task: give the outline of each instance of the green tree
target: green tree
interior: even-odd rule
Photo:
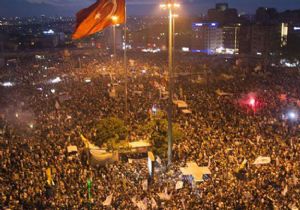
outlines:
[[[163,158],[167,156],[168,140],[168,132],[167,134],[168,126],[168,121],[167,121],[165,113],[161,112],[157,112],[156,114],[152,116],[149,122],[145,125],[141,127],[142,132],[150,134],[150,141],[152,145],[153,151],[156,155],[158,155]],[[179,125],[175,123],[173,123],[173,140],[175,144],[179,139],[181,139],[183,135],[182,130],[181,130]]]
[[[110,118],[105,118],[101,120],[100,121],[96,126],[95,131],[96,129],[96,134],[93,138],[94,143],[98,146],[101,147],[105,145],[106,145],[109,150],[115,150],[121,142],[121,140],[125,140],[127,136],[127,129],[124,123],[121,119],[113,117],[108,117]]]

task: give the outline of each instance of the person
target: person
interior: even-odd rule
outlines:
[[[7,66],[0,73],[11,71],[16,81],[16,86],[8,88],[0,87],[0,124],[1,128],[0,141],[0,207],[14,209],[83,209],[88,207],[88,199],[86,182],[89,177],[93,176],[93,185],[91,191],[94,209],[104,209],[103,203],[109,194],[113,196],[111,206],[116,209],[133,209],[140,205],[155,209],[259,209],[300,207],[299,161],[300,157],[299,128],[298,122],[290,123],[281,118],[282,112],[295,103],[289,101],[281,102],[278,96],[284,90],[291,97],[299,96],[297,72],[276,69],[263,80],[256,75],[249,74],[245,77],[239,73],[239,69],[229,64],[223,65],[223,58],[217,58],[186,54],[180,55],[181,60],[176,60],[176,71],[183,74],[177,78],[174,87],[174,95],[184,94],[189,107],[192,111],[192,115],[186,115],[174,108],[174,122],[178,124],[184,135],[181,139],[174,143],[173,163],[166,171],[159,167],[152,183],[146,192],[142,187],[143,181],[149,177],[146,161],[120,162],[103,166],[90,167],[80,155],[70,160],[66,151],[68,146],[75,145],[80,152],[84,147],[79,134],[84,134],[89,138],[94,135],[94,127],[100,119],[111,116],[126,120],[129,131],[129,139],[134,141],[151,135],[137,128],[149,121],[148,111],[154,104],[162,110],[166,110],[167,101],[160,100],[158,84],[165,87],[168,81],[162,76],[166,65],[166,60],[162,54],[145,55],[134,51],[128,55],[136,62],[129,69],[128,93],[129,117],[125,119],[125,104],[122,88],[118,88],[119,93],[117,98],[111,98],[107,92],[112,83],[123,85],[123,67],[120,61],[115,65],[103,51],[82,58],[82,69],[76,68],[76,56],[62,61],[58,54],[48,54],[46,59],[40,62],[40,66],[54,67],[46,71],[33,69],[34,59],[22,59],[18,68]],[[183,179],[179,168],[185,166],[188,161],[194,161],[200,166],[208,165],[212,173],[211,178],[198,184],[194,187],[186,180],[182,189],[175,190],[176,182]],[[255,113],[246,106],[238,103],[242,95],[256,91],[260,105]],[[252,165],[253,161],[260,155],[271,157],[271,163],[259,166]],[[53,180],[55,187],[45,186],[47,179],[45,171],[49,167],[54,168]],[[244,160],[248,161],[243,171],[243,180],[236,176],[235,171]],[[208,84],[202,83],[196,80],[206,75],[203,64],[211,71]],[[233,94],[221,98],[215,94],[217,88]],[[222,73],[232,74],[235,78],[229,81],[220,79]],[[172,196],[170,200],[163,200],[157,195],[160,191]],[[62,81],[57,83],[50,83],[51,79],[59,77]],[[85,78],[92,78],[90,83],[85,82]],[[141,90],[143,94],[134,94]],[[147,73],[141,72],[146,68]]]

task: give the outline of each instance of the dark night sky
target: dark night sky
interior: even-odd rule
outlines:
[[[96,0],[0,0],[0,16],[31,16],[44,14],[49,15],[72,16],[80,9],[92,4]],[[222,0],[178,0],[184,6],[180,9],[182,13],[187,13],[192,15],[205,14],[208,9],[214,7],[215,3],[222,2],[229,3],[229,7],[237,8],[239,12],[244,12],[254,14],[257,7],[261,6],[268,7],[274,7],[281,11],[289,9],[300,9],[300,0]],[[127,7],[129,15],[141,15],[164,14],[158,9],[158,4],[164,1],[158,0],[127,0]]]

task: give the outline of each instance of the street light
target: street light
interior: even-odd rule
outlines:
[[[178,14],[174,14],[172,15],[173,17],[173,67],[174,69],[173,74],[175,73],[176,75],[176,71],[175,58],[175,47],[176,49],[175,45],[175,41],[176,35],[175,37],[176,32],[175,25],[176,21],[175,23],[176,18],[180,17],[179,16]]]
[[[172,120],[172,112],[173,114],[172,106],[173,100],[172,102],[173,94],[173,47],[174,31],[173,29],[174,25],[173,18],[174,20],[173,10],[174,10],[180,7],[180,4],[173,2],[176,0],[167,0],[167,3],[163,4],[160,4],[160,8],[165,9],[167,9],[169,13],[169,47],[168,52],[169,50],[169,55],[168,59],[169,65],[168,69],[169,71],[169,86],[168,111],[167,110],[168,118],[168,165],[170,165],[172,161],[172,151],[173,141]]]
[[[160,8],[165,9],[171,9],[169,8],[173,9],[171,8],[175,9],[180,7],[180,4],[174,2],[174,0],[168,0],[167,2],[169,3],[161,4],[160,3]]]
[[[118,16],[112,16],[112,19],[114,23],[116,23],[118,19]]]
[[[116,60],[116,28],[115,28],[117,24],[117,22],[119,18],[118,16],[113,16],[111,17],[113,24],[113,50],[114,60]]]

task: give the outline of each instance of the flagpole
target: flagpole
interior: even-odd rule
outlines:
[[[114,23],[113,28],[113,53],[114,59],[113,59],[116,63],[116,26]]]
[[[125,42],[124,51],[124,62],[125,78],[125,117],[127,120],[128,114],[128,77],[127,60],[127,15],[126,2],[125,5],[125,20],[124,37],[124,44]]]
[[[113,30],[113,59],[115,67],[115,72],[117,68],[117,60],[116,56],[117,58],[116,51],[116,28],[117,22],[119,18],[118,16],[113,15],[111,18],[113,22],[112,28]]]
[[[172,123],[173,119],[172,120],[173,110],[173,51],[174,27],[173,23],[174,24],[173,20],[174,16],[174,9],[180,7],[180,5],[176,3],[175,4],[175,0],[168,0],[166,4],[161,4],[160,7],[164,9],[168,9],[169,19],[169,47],[168,51],[169,55],[168,56],[168,75],[169,73],[168,89],[169,93],[167,110],[168,126],[168,132],[167,130],[168,136],[168,154],[167,152],[168,160],[168,166],[170,166],[172,162],[172,157],[173,137],[173,127]]]
[[[169,61],[169,86],[168,84],[169,88],[168,109],[167,111],[168,121],[168,165],[170,165],[172,161],[172,154],[173,138],[172,123],[173,103],[172,99],[173,95],[173,77],[172,79],[173,73],[173,12],[172,7],[169,7]]]

